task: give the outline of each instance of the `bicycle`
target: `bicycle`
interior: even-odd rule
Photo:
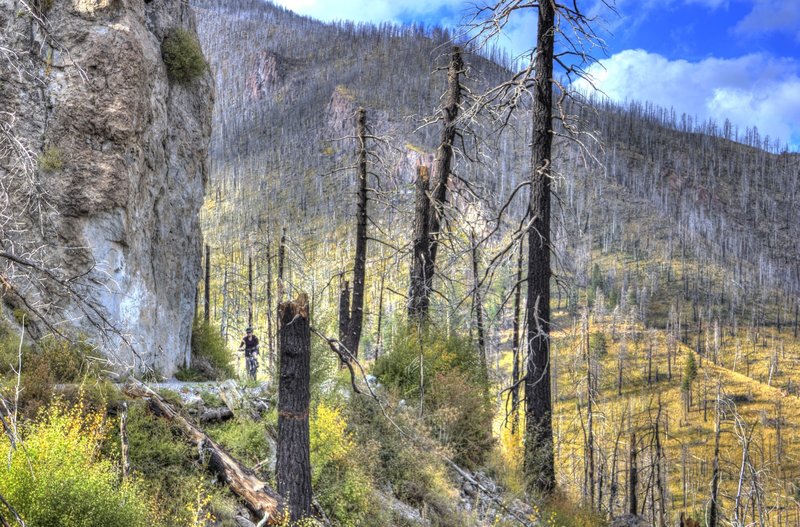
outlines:
[[[254,381],[256,380],[258,367],[258,348],[256,348],[248,354],[245,351],[246,363],[246,370],[248,378]]]

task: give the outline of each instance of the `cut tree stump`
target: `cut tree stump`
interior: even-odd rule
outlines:
[[[301,293],[294,302],[281,303],[279,307],[279,351],[280,355],[278,421],[278,435],[276,459],[276,475],[278,492],[286,496],[291,519],[294,522],[312,515],[312,497],[309,434],[310,372],[310,331],[307,296]]]
[[[184,435],[196,445],[200,451],[207,456],[209,470],[215,473],[245,502],[249,509],[261,518],[267,517],[266,525],[281,525],[287,511],[284,499],[267,484],[256,477],[253,472],[229,454],[200,429],[185,418],[169,403],[157,393],[139,381],[133,380],[125,384],[123,391],[128,397],[147,400],[150,410],[156,415],[176,424]]]

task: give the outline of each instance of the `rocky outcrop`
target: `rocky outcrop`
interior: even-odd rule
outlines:
[[[198,218],[208,172],[208,149],[213,87],[208,73],[185,83],[170,82],[161,52],[162,40],[178,27],[194,31],[194,17],[186,2],[177,0],[0,0],[0,46],[13,54],[0,58],[0,125],[5,124],[6,142],[21,145],[17,150],[4,148],[0,137],[0,181],[5,192],[19,197],[6,202],[4,212],[15,219],[0,226],[2,249],[21,255],[54,272],[52,277],[11,264],[0,270],[18,294],[7,294],[2,298],[9,307],[28,310],[38,332],[70,327],[85,334],[105,350],[117,371],[154,369],[168,376],[190,359],[190,337],[201,258],[201,236]],[[20,165],[27,157],[32,163]]]

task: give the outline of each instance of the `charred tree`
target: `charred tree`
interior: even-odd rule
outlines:
[[[385,284],[386,268],[384,263],[382,272],[379,290],[378,313],[375,341],[375,354],[374,359],[377,360],[382,346],[382,328],[383,310],[384,298]]]
[[[443,124],[439,144],[434,162],[434,173],[435,181],[431,182],[427,167],[419,166],[418,171],[414,231],[414,259],[412,265],[409,293],[408,313],[411,320],[421,323],[427,320],[438,244],[445,206],[447,202],[447,189],[453,161],[453,145],[457,131],[456,122],[458,117],[461,94],[460,76],[463,70],[463,63],[459,46],[452,49],[448,72],[448,82],[445,105],[441,112]]]
[[[350,294],[349,281],[343,279],[339,299],[339,340],[343,342],[347,333],[350,317]]]
[[[247,322],[248,327],[253,327],[253,308],[254,304],[253,287],[253,262],[252,255],[248,254],[248,324]]]
[[[635,432],[632,432],[630,439],[629,461],[628,470],[628,512],[633,515],[637,515],[638,513],[637,491],[638,481],[637,455],[636,446],[636,437]]]
[[[554,3],[543,2],[538,5],[538,26],[533,93],[533,105],[530,212],[532,223],[529,232],[528,290],[526,299],[528,353],[525,389],[526,411],[525,476],[528,489],[548,493],[555,488],[550,367],[550,283],[551,275],[550,252],[550,183],[552,138],[552,88],[555,21]]]
[[[409,319],[419,324],[423,323],[427,318],[428,314],[434,267],[431,255],[431,233],[430,226],[431,218],[430,181],[429,168],[424,165],[418,165],[417,172],[415,203],[413,256],[410,281],[408,311]]]
[[[520,318],[522,283],[522,275],[524,251],[524,239],[520,239],[520,243],[517,266],[515,290],[514,303],[514,310],[512,328],[512,354],[513,354],[511,399],[512,403],[512,418],[511,429],[512,435],[516,435],[518,429],[519,419],[519,384],[521,373]]]
[[[708,527],[717,527],[719,523],[718,504],[718,499],[720,472],[719,456],[720,454],[721,416],[721,410],[720,406],[721,400],[721,383],[718,383],[717,392],[715,430],[715,435],[714,452],[712,469],[711,496],[709,505],[708,522]]]
[[[358,354],[358,348],[362,330],[366,264],[367,228],[367,214],[368,192],[367,183],[366,110],[360,107],[356,114],[356,132],[358,144],[357,151],[358,203],[356,222],[356,240],[355,259],[353,271],[353,286],[346,334],[341,341],[355,358]]]
[[[274,371],[275,355],[273,341],[273,314],[272,281],[271,243],[268,240],[267,245],[266,263],[267,273],[266,295],[267,309],[267,334],[268,356],[268,371],[274,380]]]
[[[211,264],[210,262],[211,258],[211,253],[210,246],[206,244],[205,249],[206,256],[205,261],[204,299],[204,320],[206,324],[210,324],[210,286]]]
[[[278,254],[277,299],[279,303],[283,300],[285,290],[284,277],[285,256],[286,248],[286,230],[284,226],[282,232],[278,252]]]
[[[443,124],[440,137],[440,141],[434,163],[434,174],[435,180],[432,190],[433,209],[431,215],[430,232],[433,236],[430,249],[432,266],[435,263],[438,247],[438,241],[444,213],[444,208],[447,202],[447,189],[453,161],[453,146],[457,131],[456,123],[458,116],[462,90],[460,79],[464,66],[459,46],[452,49],[448,72],[446,100],[441,117]]]
[[[470,231],[471,249],[471,259],[473,279],[473,309],[477,334],[479,356],[481,371],[486,388],[488,391],[488,366],[486,350],[485,334],[483,316],[483,303],[480,289],[479,266],[480,253],[474,231]]]
[[[308,300],[304,294],[300,294],[295,301],[282,303],[279,307],[279,341],[280,359],[278,415],[278,436],[276,458],[276,474],[278,494],[285,496],[292,522],[311,515],[311,507],[312,497],[309,434],[310,370],[310,325],[308,317]]]

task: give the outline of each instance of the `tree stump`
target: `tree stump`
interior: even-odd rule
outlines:
[[[309,441],[310,326],[308,316],[308,302],[306,294],[300,294],[295,301],[282,303],[279,307],[279,346],[280,356],[278,422],[278,436],[276,460],[277,485],[278,493],[286,498],[292,522],[311,515],[312,498]]]

